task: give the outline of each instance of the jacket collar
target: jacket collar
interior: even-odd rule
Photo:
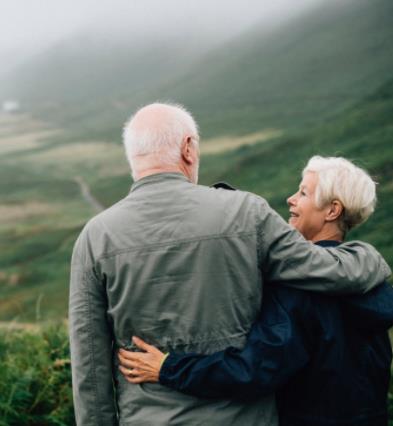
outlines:
[[[181,173],[173,172],[165,172],[161,173],[154,174],[144,177],[133,183],[130,192],[132,192],[141,187],[150,184],[158,183],[166,181],[175,180],[179,181],[190,182],[186,176]]]
[[[321,240],[314,243],[317,245],[318,245],[322,247],[334,247],[340,245],[341,243],[340,241],[332,240]]]

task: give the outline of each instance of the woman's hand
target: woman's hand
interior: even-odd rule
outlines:
[[[145,382],[150,382],[154,383],[159,381],[159,373],[163,362],[166,356],[159,350],[157,348],[146,343],[141,339],[137,337],[132,338],[134,344],[140,349],[145,352],[134,352],[122,349],[119,350],[118,355],[120,363],[119,369],[127,381],[134,384],[137,384]]]

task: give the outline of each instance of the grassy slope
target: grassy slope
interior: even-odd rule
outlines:
[[[4,216],[0,218],[0,285],[0,319],[23,318],[35,318],[43,308],[44,316],[64,316],[67,294],[67,283],[69,257],[73,242],[80,229],[81,217],[87,217],[91,212],[80,198],[79,190],[75,182],[65,177],[57,177],[42,169],[40,175],[31,170],[31,165],[10,163],[8,168],[3,159],[0,169],[1,178],[0,191]],[[41,308],[39,300],[44,296]]]
[[[69,139],[70,135],[54,136],[41,141],[37,147],[9,153],[0,157],[0,195],[11,216],[9,205],[29,213],[37,207],[28,203],[38,202],[47,207],[47,213],[32,215],[8,223],[0,218],[0,319],[18,318],[22,320],[33,320],[39,312],[48,317],[64,316],[66,312],[68,265],[72,243],[84,223],[93,213],[81,197],[73,176],[80,175],[91,185],[94,195],[107,207],[127,194],[131,181],[120,145],[103,143],[106,133],[101,131],[108,124],[104,120],[96,129],[97,141],[79,143],[81,139]],[[318,57],[322,61],[317,74],[325,70],[327,56],[332,56],[329,85],[321,78],[314,78],[312,93],[322,93],[340,80],[340,86],[353,90],[361,76],[370,78],[359,93],[371,93],[378,79],[391,70],[387,65],[392,59],[389,50],[378,53],[378,46],[385,47],[385,40],[390,40],[392,30],[385,25],[383,12],[388,13],[391,3],[384,0],[373,2],[360,0],[357,8],[348,10],[335,24],[334,33],[329,36],[327,30],[336,12],[331,12],[293,32],[292,48],[288,48],[289,39],[284,37],[269,45],[270,57],[276,56],[280,66],[257,55],[268,47],[259,47],[259,39],[248,49],[240,51],[245,39],[238,41],[240,59],[226,57],[226,51],[217,60],[222,61],[228,74],[217,73],[216,66],[206,67],[204,92],[199,94],[193,79],[189,80],[190,90],[187,96],[194,99],[195,106],[202,105],[205,90],[211,94],[211,99],[225,103],[225,109],[212,104],[206,111],[216,108],[223,117],[214,114],[202,121],[202,133],[244,133],[246,128],[263,130],[267,123],[261,118],[267,111],[259,105],[258,94],[252,95],[253,84],[245,85],[250,74],[241,72],[243,59],[254,57],[256,62],[246,70],[253,70],[255,76],[273,74],[280,68],[284,68],[288,79],[279,78],[276,83],[282,82],[288,91],[288,108],[295,116],[297,110],[303,108],[303,98],[290,97],[291,93],[307,93],[308,78],[301,77]],[[207,184],[224,179],[239,187],[264,195],[282,214],[286,215],[285,198],[295,190],[300,172],[306,161],[313,154],[342,155],[355,159],[372,172],[380,182],[379,190],[380,204],[372,219],[351,236],[363,238],[377,245],[392,264],[393,258],[392,239],[389,232],[392,191],[392,83],[388,82],[377,91],[358,102],[351,98],[350,105],[335,98],[328,117],[321,114],[310,131],[300,120],[297,127],[270,141],[218,155],[204,157],[201,169],[201,182]],[[238,93],[239,103],[214,96],[214,89],[224,93]],[[367,40],[356,47],[358,32],[369,30]],[[345,40],[345,48],[333,49],[339,39],[336,33]],[[346,51],[351,60],[339,65]],[[365,68],[365,73],[355,73],[358,64]],[[306,50],[299,40],[310,39]],[[349,25],[355,10],[359,18]],[[291,81],[300,83],[290,91]],[[291,54],[300,56],[293,64]],[[379,6],[371,13],[369,8],[373,5]],[[297,76],[297,80],[289,79],[290,74]],[[376,60],[370,65],[366,59]],[[93,123],[89,117],[87,128]],[[316,54],[325,50],[324,56]],[[369,23],[365,17],[371,14]],[[278,49],[275,56],[272,48]]]
[[[131,181],[127,171],[127,167],[120,148],[112,145],[93,145],[90,152],[88,143],[85,152],[79,151],[80,158],[69,159],[63,164],[54,162],[56,155],[42,152],[16,156],[17,161],[12,161],[11,155],[2,161],[0,187],[2,198],[9,205],[17,205],[33,201],[48,203],[53,209],[43,216],[26,217],[11,227],[0,227],[1,249],[0,267],[2,271],[0,293],[2,297],[0,320],[16,317],[21,320],[33,320],[39,311],[43,317],[56,317],[65,315],[67,296],[68,266],[72,244],[83,224],[93,213],[80,197],[79,190],[72,178],[78,171],[89,183],[95,196],[105,205],[110,205],[127,194]],[[202,159],[201,172],[201,183],[208,184],[218,180],[227,180],[241,189],[253,191],[266,197],[275,208],[286,217],[285,198],[296,189],[301,170],[310,156],[315,154],[330,155],[342,155],[352,159],[369,170],[379,183],[379,204],[375,213],[367,223],[350,234],[349,238],[360,238],[375,244],[393,265],[393,238],[390,231],[393,199],[393,143],[393,82],[388,82],[371,96],[354,106],[307,132],[288,134],[272,140],[220,154],[207,156]],[[6,179],[13,181],[14,191],[10,192]],[[117,174],[111,176],[116,164],[122,164]]]
[[[213,132],[227,129],[228,133],[253,130],[266,124],[283,126],[310,123],[333,108],[343,107],[372,91],[389,76],[393,60],[393,29],[391,25],[393,6],[389,0],[361,1],[348,2],[340,7],[327,4],[321,8],[283,28],[278,30],[267,39],[258,27],[204,59],[202,65],[167,89],[167,95],[174,93],[198,112],[205,131]]]
[[[73,178],[80,175],[87,181],[94,179],[99,180],[113,172],[122,174],[123,181],[127,180],[128,167],[120,147],[112,144],[96,143],[61,145],[52,140],[44,139],[33,149],[12,151],[0,157],[0,308],[0,320],[5,319],[32,320],[37,317],[50,318],[64,317],[66,313],[68,290],[69,261],[73,244],[84,223],[93,215],[94,211],[82,197],[80,189]],[[100,195],[104,197],[103,187]]]

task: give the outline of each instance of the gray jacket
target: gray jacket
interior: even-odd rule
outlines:
[[[364,292],[385,279],[391,272],[381,256],[370,246],[359,242],[346,243],[335,249],[324,249],[309,243],[270,208],[265,200],[251,193],[210,188],[191,184],[182,174],[164,173],[143,178],[134,184],[128,196],[90,221],[79,236],[74,249],[72,260],[69,313],[74,401],[77,424],[85,426],[140,425],[277,425],[277,417],[273,395],[247,404],[223,399],[205,400],[184,395],[156,384],[130,385],[119,373],[115,353],[118,347],[131,348],[130,337],[135,334],[166,351],[192,351],[208,353],[230,346],[241,347],[261,304],[263,281],[267,280],[306,289],[335,292]]]

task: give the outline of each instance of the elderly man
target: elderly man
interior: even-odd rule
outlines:
[[[241,347],[261,304],[263,280],[321,291],[362,293],[382,281],[391,273],[388,266],[372,247],[359,243],[346,243],[337,248],[324,249],[308,242],[295,230],[288,226],[268,205],[265,200],[250,193],[197,186],[199,155],[197,127],[190,114],[178,105],[152,104],[139,110],[124,129],[124,142],[135,182],[126,198],[91,220],[84,229],[75,245],[72,262],[70,298],[70,326],[74,400],[77,423],[84,426],[137,425],[277,425],[277,417],[273,394],[248,403],[231,401],[227,399],[203,400],[167,389],[158,384],[130,385],[118,371],[115,353],[118,348],[131,348],[130,336],[137,335],[166,351],[191,351],[209,353],[231,346]]]

